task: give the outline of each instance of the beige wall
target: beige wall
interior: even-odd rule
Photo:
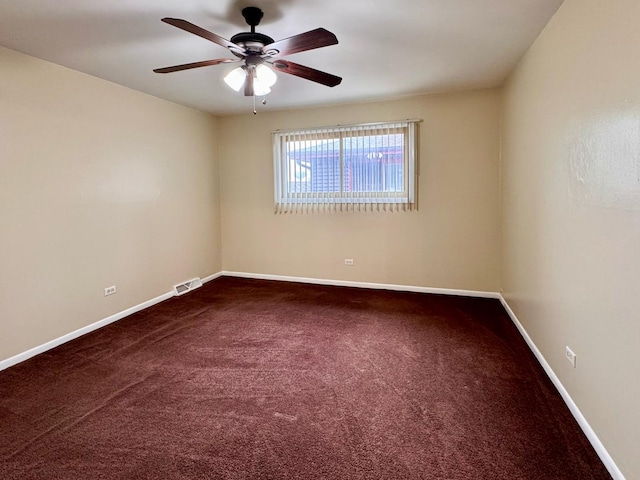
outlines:
[[[207,115],[6,49],[0,48],[0,289],[0,361],[171,290],[173,284],[197,276],[206,276],[220,270],[220,238],[216,154],[216,120]],[[116,284],[117,294],[104,298],[103,288]]]
[[[640,373],[640,157],[640,28],[640,1],[567,0],[512,75],[506,87],[503,158],[503,286],[507,300],[627,478],[640,478]],[[563,358],[566,344],[578,354],[576,370]]]
[[[403,100],[270,113],[247,114],[223,118],[220,124],[221,193],[223,236],[223,270],[332,279],[474,290],[497,291],[499,287],[499,203],[498,180],[500,93],[495,90],[480,91],[408,98]],[[402,119],[421,118],[425,120],[420,126],[420,148],[419,211],[394,213],[323,213],[274,215],[271,130]],[[355,267],[344,266],[344,258],[354,258]]]

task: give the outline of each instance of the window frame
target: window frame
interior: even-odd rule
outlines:
[[[358,207],[401,209],[417,209],[418,159],[418,124],[422,120],[403,120],[392,122],[380,122],[299,129],[279,130],[272,132],[274,172],[274,200],[276,211],[282,213],[318,207],[324,209],[352,209]],[[379,135],[381,130],[392,131],[397,130],[404,135],[403,162],[404,188],[400,192],[379,191],[345,192],[344,187],[345,158],[344,153],[344,139],[350,137],[368,137],[364,133],[371,132],[371,137]],[[333,135],[339,145],[339,192],[294,192],[289,190],[290,185],[287,161],[281,157],[286,150],[285,143],[296,139],[296,141],[314,141],[319,139],[318,135],[325,135],[322,139],[330,139],[327,135]]]

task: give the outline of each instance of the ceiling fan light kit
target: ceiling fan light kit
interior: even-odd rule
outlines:
[[[273,70],[264,64],[259,64],[254,67],[253,76],[253,88],[255,96],[263,96],[271,92],[271,87],[277,82],[277,77]],[[235,91],[240,91],[244,84],[248,76],[252,76],[249,70],[251,67],[245,66],[241,66],[230,71],[224,78],[225,83]]]
[[[218,64],[243,62],[242,65],[230,71],[224,78],[225,83],[237,92],[243,89],[245,96],[253,96],[255,105],[255,96],[264,96],[271,92],[271,87],[276,83],[277,77],[274,70],[292,75],[331,87],[341,84],[343,78],[280,58],[292,54],[337,44],[338,40],[334,34],[324,29],[320,28],[277,41],[266,35],[254,31],[263,16],[262,10],[256,7],[247,7],[242,10],[242,14],[250,28],[251,32],[242,32],[232,36],[230,40],[226,39],[184,20],[172,18],[163,18],[162,21],[227,48],[238,59],[222,58],[155,69],[155,73],[168,73]]]

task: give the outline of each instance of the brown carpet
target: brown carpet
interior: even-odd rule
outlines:
[[[220,278],[183,297],[174,298],[1,372],[0,377],[0,478],[5,479],[491,479],[607,479],[609,475],[497,300],[368,290],[228,278]]]

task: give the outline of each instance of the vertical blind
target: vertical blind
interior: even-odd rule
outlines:
[[[275,209],[277,213],[328,211],[379,210],[410,210],[417,207],[416,178],[418,174],[416,162],[417,154],[417,119],[398,122],[353,125],[273,132]]]

